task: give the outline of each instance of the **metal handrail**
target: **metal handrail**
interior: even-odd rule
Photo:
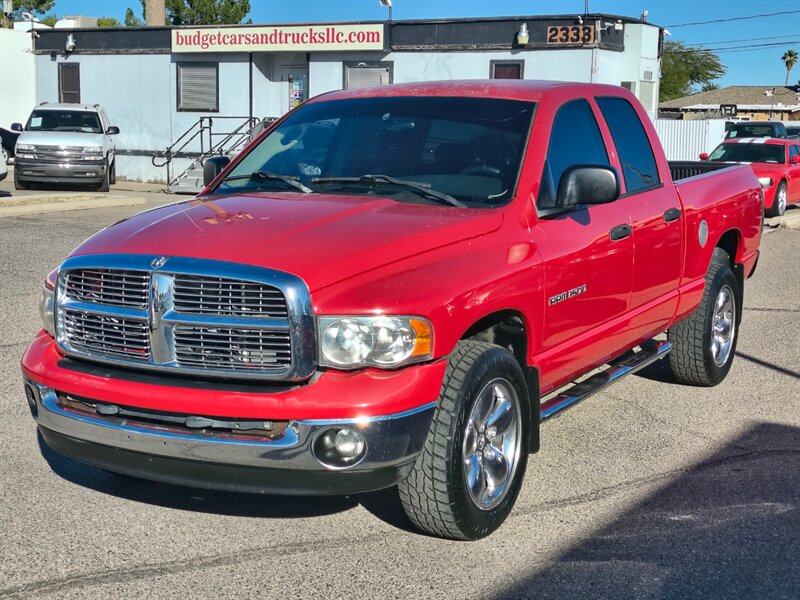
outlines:
[[[152,164],[158,168],[167,167],[167,190],[181,179],[184,172],[173,178],[171,166],[172,161],[191,144],[199,139],[200,151],[191,153],[196,156],[195,160],[203,164],[203,159],[216,154],[220,155],[237,151],[255,138],[254,133],[259,126],[265,126],[278,119],[272,118],[242,117],[229,116],[202,116],[198,121],[194,123],[170,146],[163,151],[158,151],[151,159]],[[242,122],[231,131],[214,131],[214,120],[232,120],[233,118]]]

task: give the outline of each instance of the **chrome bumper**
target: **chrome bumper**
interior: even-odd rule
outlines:
[[[102,468],[155,480],[192,486],[253,492],[321,494],[352,493],[388,487],[404,476],[423,447],[435,409],[435,402],[399,414],[350,420],[320,420],[292,421],[280,437],[271,439],[242,440],[242,436],[218,436],[206,431],[186,434],[133,424],[123,418],[93,417],[67,410],[59,403],[57,391],[26,379],[26,392],[32,413],[46,442],[61,453]],[[317,438],[331,428],[348,426],[359,431],[367,444],[364,458],[354,466],[337,470],[325,466],[315,458],[312,447]],[[233,477],[220,477],[230,467]],[[263,472],[267,477],[254,477]]]
[[[76,182],[82,181],[93,182],[103,181],[107,168],[106,161],[66,162],[45,161],[17,158],[15,162],[16,177],[20,180],[47,183]]]

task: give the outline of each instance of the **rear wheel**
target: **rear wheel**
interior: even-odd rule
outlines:
[[[410,474],[399,486],[401,500],[407,515],[418,528],[435,536],[453,539],[472,540],[484,537],[499,527],[510,513],[520,490],[527,462],[529,433],[531,421],[527,387],[521,368],[512,354],[499,346],[481,342],[461,341],[450,358],[438,405],[425,446]]]
[[[0,160],[2,160],[3,164],[7,164],[9,159],[9,153],[4,146],[0,146]]]
[[[738,282],[729,265],[728,254],[717,248],[706,276],[705,288],[701,304],[690,317],[669,329],[668,340],[673,344],[669,356],[669,363],[675,379],[680,383],[699,386],[715,386],[727,376],[734,358],[738,338],[739,304]]]
[[[780,181],[776,190],[772,206],[765,211],[766,217],[777,217],[781,216],[785,213],[787,202],[787,187],[785,181]]]

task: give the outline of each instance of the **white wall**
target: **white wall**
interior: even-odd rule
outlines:
[[[654,125],[668,160],[698,160],[700,152],[710,153],[724,138],[724,120],[681,120],[655,119]]]
[[[11,123],[17,122],[24,123],[27,119],[36,102],[35,56],[30,52],[31,44],[30,33],[5,29],[0,29],[0,126],[10,128]]]

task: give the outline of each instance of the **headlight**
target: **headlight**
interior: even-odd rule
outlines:
[[[320,335],[319,365],[342,369],[353,369],[366,366],[387,367],[394,367],[430,359],[433,351],[433,337],[432,326],[428,320],[420,317],[400,316],[354,317],[322,317],[318,319]]]
[[[758,180],[762,187],[770,187],[773,185],[773,181],[771,177],[759,177]]]
[[[83,150],[83,158],[86,160],[103,160],[103,148],[98,146],[96,147],[85,147]]]
[[[54,310],[55,299],[54,296],[54,290],[45,284],[42,289],[39,308],[43,327],[51,336],[55,337]]]
[[[18,157],[23,158],[35,158],[35,146],[27,144],[17,144],[16,146],[15,153]]]

